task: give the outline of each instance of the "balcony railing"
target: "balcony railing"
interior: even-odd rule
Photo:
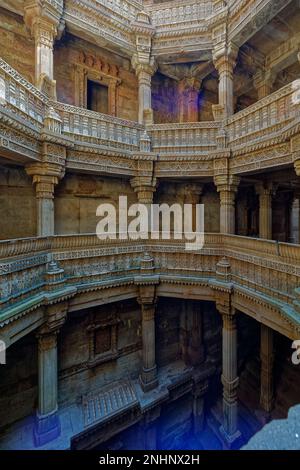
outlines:
[[[147,131],[150,136],[152,144],[152,151],[161,154],[181,154],[205,152],[212,150],[216,147],[216,138],[220,124],[217,122],[200,122],[196,123],[168,124],[158,124],[147,127]]]
[[[128,150],[136,150],[139,148],[140,136],[143,127],[136,122],[126,121],[112,116],[91,111],[62,103],[53,102],[53,107],[60,116],[62,121],[62,133],[73,138],[78,142],[108,146],[112,148]]]
[[[3,109],[25,120],[36,127],[41,128],[43,124],[47,104],[47,100],[46,96],[30,83],[15,70],[7,64],[4,60],[0,59],[0,104]]]
[[[272,302],[277,301],[282,305],[293,307],[292,303],[295,298],[294,290],[300,286],[300,246],[279,242],[229,235],[206,233],[204,248],[199,251],[186,251],[184,241],[172,240],[154,240],[135,242],[128,240],[99,241],[93,234],[57,236],[42,238],[4,241],[0,242],[0,317],[8,314],[9,308],[17,304],[21,309],[24,302],[45,289],[47,267],[50,260],[55,260],[64,271],[64,279],[58,284],[59,290],[65,286],[81,288],[100,285],[113,286],[117,280],[118,285],[123,282],[134,282],[134,277],[139,271],[140,261],[145,250],[151,253],[155,262],[155,274],[160,275],[162,279],[174,278],[178,281],[190,277],[194,280],[208,284],[216,277],[216,264],[225,255],[229,261],[231,268],[231,278],[236,288],[247,288]]]
[[[269,135],[281,130],[289,124],[295,117],[300,116],[300,104],[296,102],[295,95],[297,92],[297,82],[293,82],[254,104],[239,112],[229,119],[226,129],[230,145],[234,146],[248,143],[257,139],[262,139],[265,135]]]

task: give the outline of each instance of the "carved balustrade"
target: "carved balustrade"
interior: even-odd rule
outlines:
[[[172,154],[191,153],[199,154],[199,152],[207,152],[216,148],[216,139],[220,124],[217,122],[197,122],[199,123],[165,124],[158,124],[147,127],[147,131],[150,136],[152,144],[152,151],[156,153],[168,153]]]
[[[47,97],[23,77],[14,69],[7,64],[4,60],[0,59],[0,104],[1,108],[4,112],[7,111],[13,116],[23,118],[24,122],[28,122],[39,129],[43,126],[47,105]]]
[[[233,147],[261,139],[266,136],[276,135],[276,132],[282,131],[296,118],[300,116],[300,105],[295,99],[295,95],[297,88],[297,82],[293,82],[266,97],[229,118],[225,127],[227,134],[229,146]]]
[[[65,136],[74,137],[76,142],[81,142],[92,143],[121,149],[134,150],[139,149],[140,135],[143,127],[137,123],[120,119],[112,116],[91,111],[62,103],[53,102],[53,106],[56,112],[60,115],[62,122],[62,131]]]
[[[206,233],[204,248],[199,251],[186,251],[184,241],[172,240],[155,240],[141,241],[121,240],[100,241],[92,234],[58,236],[31,239],[0,241],[0,318],[16,305],[21,308],[25,300],[31,301],[32,296],[43,293],[47,287],[47,274],[52,260],[57,264],[53,272],[64,272],[57,288],[70,287],[85,289],[108,287],[125,284],[134,284],[134,276],[139,272],[140,260],[146,250],[152,253],[155,265],[154,273],[164,279],[181,284],[199,282],[208,286],[211,280],[216,279],[216,265],[221,258],[226,256],[231,265],[231,280],[237,289],[247,289],[251,293],[260,295],[272,304],[277,303],[285,308],[290,309],[295,298],[295,290],[300,284],[300,246],[286,243],[229,235]]]

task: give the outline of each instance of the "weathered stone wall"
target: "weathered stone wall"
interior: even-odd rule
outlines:
[[[116,115],[121,118],[130,120],[137,121],[138,117],[138,83],[135,73],[131,68],[130,61],[114,54],[112,54],[81,39],[66,34],[63,39],[55,45],[54,56],[54,77],[57,82],[57,99],[62,102],[75,105],[75,70],[74,66],[78,61],[79,54],[83,52],[87,56],[91,56],[101,60],[107,67],[107,73],[112,75],[111,67],[118,66],[118,72],[117,76],[121,82],[117,89],[117,97],[116,101],[117,105]],[[101,72],[96,72],[97,68],[95,68],[95,72],[101,75]]]
[[[82,395],[114,381],[138,378],[141,366],[141,315],[139,305],[131,300],[123,303],[110,304],[88,310],[70,314],[67,322],[63,328],[59,340],[59,402],[62,407],[78,400]],[[109,319],[112,316],[116,316],[118,320],[117,329],[117,357],[94,366],[88,367],[90,356],[90,351],[88,327],[92,324]]]
[[[99,204],[104,203],[112,203],[116,208],[118,214],[119,195],[128,196],[128,206],[136,202],[136,196],[128,181],[115,178],[107,178],[98,176],[86,175],[67,174],[56,189],[55,198],[55,229],[57,234],[86,233],[95,233],[97,222],[101,219],[96,216],[96,210]]]
[[[8,64],[14,68],[25,78],[32,83],[34,83],[35,77],[35,67],[34,63],[35,59],[35,52],[34,41],[30,36],[30,34],[26,28],[22,18],[17,15],[0,8],[0,57],[5,60]]]
[[[36,232],[36,206],[35,191],[31,179],[26,173],[24,169],[20,167],[11,168],[5,167],[0,167],[0,239],[19,238],[35,236]]]
[[[1,429],[10,424],[24,417],[32,414],[36,408],[37,404],[37,397],[38,391],[37,384],[38,376],[37,341],[34,335],[28,335],[7,349],[6,365],[0,367],[0,423]]]

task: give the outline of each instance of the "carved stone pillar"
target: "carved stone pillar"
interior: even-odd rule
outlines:
[[[139,294],[138,301],[141,307],[142,319],[142,370],[140,376],[140,381],[142,389],[146,392],[155,388],[158,384],[155,348],[155,319],[156,303],[157,299],[155,294],[156,290],[156,285],[159,281],[159,279],[154,273],[154,265],[153,258],[146,252],[141,262],[140,275],[135,277],[135,284],[139,286]]]
[[[229,48],[223,49],[221,54],[214,54],[214,63],[219,75],[219,106],[222,107],[224,117],[231,116],[234,112],[233,82],[233,72],[236,64],[236,60],[238,52],[238,49],[235,45],[231,44]]]
[[[60,433],[60,425],[57,413],[57,331],[47,334],[40,334],[38,337],[38,386],[39,392],[38,397],[38,407],[36,424],[34,431],[35,442],[38,447],[56,438]]]
[[[138,203],[143,205],[147,208],[148,222],[148,234],[152,229],[152,207],[154,194],[156,190],[157,185],[157,181],[155,177],[145,174],[144,176],[140,176],[134,177],[130,180],[131,185],[137,195]],[[152,162],[148,162],[151,164],[152,166]]]
[[[201,204],[201,197],[203,193],[204,186],[203,184],[193,183],[187,183],[189,184],[185,184],[183,188],[184,192],[183,194],[184,198],[184,204],[190,204],[193,206],[192,209],[192,217],[191,226],[193,231],[197,231],[196,222],[196,206],[197,204]]]
[[[178,96],[179,118],[179,122],[197,122],[199,119],[199,92],[201,85],[201,80],[194,77],[186,77],[179,81],[178,87],[178,91],[179,97]]]
[[[290,242],[293,243],[299,244],[300,242],[300,195],[296,194],[292,202],[290,218]]]
[[[214,178],[218,193],[220,194],[220,233],[231,234],[235,234],[235,200],[240,178],[234,175],[227,176],[225,175],[219,175]]]
[[[274,192],[273,188],[272,183],[265,184],[261,183],[261,184],[256,185],[256,191],[259,196],[259,237],[265,239],[272,239],[272,197]]]
[[[136,72],[139,84],[139,123],[145,123],[143,122],[151,123],[153,120],[153,115],[151,101],[151,78],[157,68],[154,59],[151,54],[152,44],[152,38],[155,33],[155,29],[151,23],[151,18],[149,14],[143,11],[142,11],[137,14],[136,20],[131,24],[132,29],[135,33],[136,45],[136,52],[132,58],[132,65]]]
[[[222,341],[222,373],[223,395],[223,416],[224,420],[221,429],[221,431],[229,447],[240,435],[238,428],[238,411],[237,390],[239,380],[237,374],[237,328],[236,323],[235,310],[231,308],[228,312],[221,311],[223,320]]]
[[[37,336],[38,340],[38,407],[34,429],[34,438],[36,446],[40,446],[56,438],[60,433],[60,425],[59,418],[57,413],[58,409],[58,383],[57,360],[57,336],[59,331],[65,320],[67,312],[67,307],[66,303],[50,306],[47,313],[48,319],[47,324],[41,329]]]
[[[54,234],[54,187],[58,184],[60,176],[62,176],[60,167],[59,168],[37,164],[36,165],[32,165],[26,168],[28,175],[32,176],[36,191],[37,209],[37,236],[48,236]]]
[[[259,70],[254,77],[254,86],[257,91],[258,96],[258,100],[262,99],[272,93],[273,84],[274,82],[274,78],[275,78],[270,70]]]
[[[220,431],[227,446],[231,447],[234,441],[240,437],[240,433],[238,429],[238,410],[237,389],[239,381],[237,374],[237,335],[236,312],[231,303],[232,286],[231,279],[231,269],[230,264],[226,258],[222,258],[216,265],[216,280],[211,282],[212,289],[215,291],[216,307],[219,312],[222,316],[223,323],[222,336],[222,370],[223,398],[223,424],[220,429]]]
[[[273,387],[273,369],[274,359],[273,336],[273,330],[261,323],[261,344],[260,348],[261,370],[261,382],[260,399],[260,403],[262,407],[266,412],[270,412],[272,410],[274,402]]]
[[[24,8],[24,19],[25,23],[30,30],[35,42],[35,70],[36,84],[38,87],[42,87],[44,77],[48,77],[48,79],[53,80],[53,47],[55,38],[62,33],[64,24],[61,20],[62,10],[63,8],[59,1],[55,5],[45,4],[34,0],[30,1],[26,0]]]
[[[200,310],[196,308],[197,304],[190,300],[182,302],[182,307],[180,317],[180,341],[182,357],[183,361],[188,365],[198,365],[203,362],[204,358],[203,332],[202,329],[202,316]]]
[[[141,375],[140,378],[141,386],[145,392],[153,389],[158,385],[157,370],[155,355],[155,315],[156,305],[155,301],[150,304],[146,303],[141,300],[140,302],[142,313],[142,341],[143,345],[142,354],[142,362],[143,362]]]
[[[139,107],[138,122],[142,124],[153,120],[152,115],[152,99],[151,84],[152,76],[155,72],[157,68],[154,62],[148,64],[144,64],[138,63],[136,57],[134,57],[132,63],[135,69],[138,80],[138,84],[139,88],[138,93]]]

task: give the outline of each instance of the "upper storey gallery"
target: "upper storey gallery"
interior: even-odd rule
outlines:
[[[54,99],[63,103],[118,117],[125,120],[160,124],[218,120],[236,113],[300,77],[300,66],[298,55],[300,48],[300,0],[281,0],[277,1],[245,0],[176,0],[167,2],[155,0],[42,0],[2,0],[0,11],[0,56],[23,77]]]

